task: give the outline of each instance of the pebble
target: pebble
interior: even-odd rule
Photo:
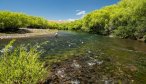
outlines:
[[[72,79],[71,84],[80,84],[80,81],[76,79],[77,80],[73,80]]]
[[[56,74],[58,76],[62,78],[66,76],[65,75],[64,69],[59,69]]]
[[[91,66],[95,65],[97,63],[92,62],[88,62],[88,65]]]
[[[80,64],[77,63],[76,60],[73,60],[73,64],[71,66],[75,68],[80,68],[81,67]]]

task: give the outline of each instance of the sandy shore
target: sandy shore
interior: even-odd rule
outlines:
[[[58,30],[46,29],[28,29],[22,28],[15,33],[0,33],[0,39],[7,39],[20,38],[24,38],[38,36],[47,35],[51,35],[49,36],[54,35],[55,35],[56,32],[58,32]]]

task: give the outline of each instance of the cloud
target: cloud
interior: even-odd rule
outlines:
[[[86,13],[86,11],[82,10],[84,11],[80,10],[74,10],[76,11],[76,15],[80,17],[80,18],[78,18],[74,19],[76,18],[71,18],[64,20],[58,20],[61,21],[69,21],[69,22],[77,20],[84,17],[84,16]]]
[[[68,21],[75,21],[76,19],[69,18],[69,19],[66,20]]]
[[[81,15],[85,15],[86,13],[86,11],[75,10],[79,12],[75,14],[79,16]]]
[[[57,20],[61,22],[62,21],[64,20]]]

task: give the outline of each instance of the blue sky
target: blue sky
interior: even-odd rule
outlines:
[[[117,3],[120,0],[0,0],[0,10],[7,10],[17,12],[22,12],[30,15],[39,16],[43,17],[49,20],[69,20],[78,19],[82,17],[83,15],[88,13],[92,11],[103,7],[109,5]]]

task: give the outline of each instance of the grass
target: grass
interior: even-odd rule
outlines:
[[[38,46],[34,46],[29,48],[22,45],[21,46],[14,49],[11,48],[11,47],[14,42],[14,40],[12,41],[3,49],[3,53],[0,56],[0,84],[36,84],[40,82],[42,82],[47,78],[48,72],[46,68],[44,68],[44,63],[39,60],[40,59],[39,55],[40,57],[41,52],[38,51]]]

